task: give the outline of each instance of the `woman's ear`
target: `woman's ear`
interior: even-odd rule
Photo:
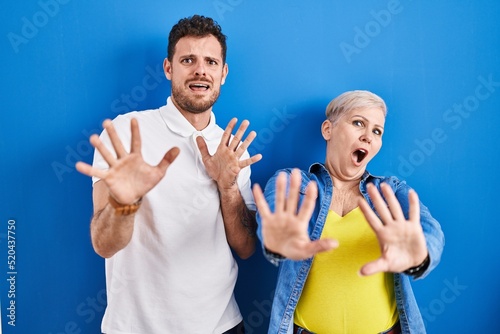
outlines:
[[[322,123],[321,130],[323,138],[327,141],[330,140],[331,137],[332,123],[331,121],[327,119]]]

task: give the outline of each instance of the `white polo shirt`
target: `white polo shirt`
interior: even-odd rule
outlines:
[[[202,334],[210,333],[219,334],[237,325],[243,319],[233,295],[238,269],[226,239],[217,187],[214,181],[207,175],[195,139],[201,134],[207,143],[210,154],[214,154],[224,131],[215,122],[215,116],[212,112],[210,123],[204,130],[198,131],[189,123],[168,98],[167,105],[158,109],[130,113],[118,116],[113,123],[124,145],[128,148],[130,144],[130,119],[137,118],[142,141],[142,152],[145,162],[156,166],[167,151],[174,146],[180,147],[180,154],[170,166],[165,176],[156,187],[144,196],[142,206],[136,214],[132,239],[126,247],[106,261],[106,277],[108,305],[102,322],[102,332],[109,334],[179,333]],[[246,167],[239,173],[238,184],[245,203],[250,209],[255,210],[250,181],[250,168]],[[93,166],[107,170],[108,165],[96,149]],[[106,131],[100,136],[107,147],[111,147]],[[242,159],[249,158],[246,151]]]

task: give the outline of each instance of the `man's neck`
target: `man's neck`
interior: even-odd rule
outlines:
[[[183,110],[179,110],[181,113],[196,130],[201,131],[207,127],[209,125],[210,121],[211,114],[211,110],[208,110],[204,112],[200,113],[193,113],[187,112]]]
[[[199,113],[195,113],[184,110],[178,106],[174,99],[171,99],[174,105],[179,111],[188,121],[196,130],[201,131],[207,127],[210,122],[210,121],[212,110],[211,108],[203,112]]]

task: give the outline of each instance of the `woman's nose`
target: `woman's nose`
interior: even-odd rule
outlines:
[[[360,139],[362,142],[371,143],[372,139],[372,137],[370,133],[365,133],[361,135]]]

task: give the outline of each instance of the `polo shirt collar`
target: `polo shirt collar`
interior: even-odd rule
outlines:
[[[212,111],[211,113],[210,122],[203,130],[199,131],[186,119],[176,107],[172,101],[170,96],[168,97],[166,105],[160,108],[160,113],[166,124],[169,129],[176,134],[183,137],[190,137],[194,135],[201,135],[207,140],[212,140],[217,138],[218,134],[215,115]]]

